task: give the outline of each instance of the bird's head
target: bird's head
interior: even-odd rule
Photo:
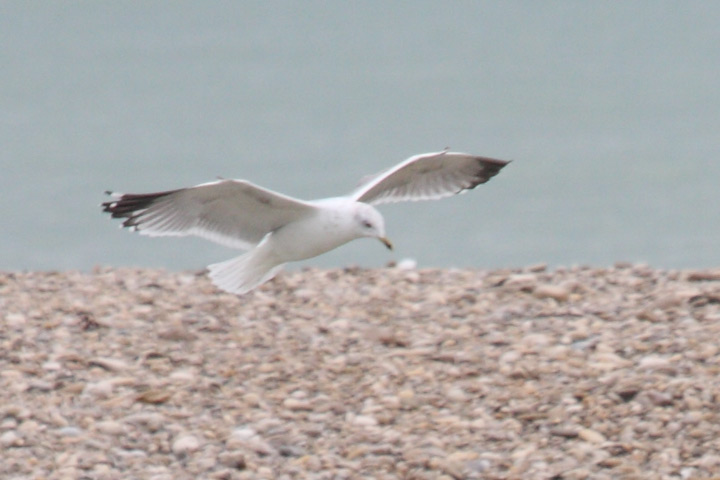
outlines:
[[[393,246],[389,239],[387,239],[385,232],[384,220],[381,214],[369,204],[361,203],[356,203],[357,207],[354,216],[355,222],[359,235],[363,237],[378,238],[388,249],[392,250]]]

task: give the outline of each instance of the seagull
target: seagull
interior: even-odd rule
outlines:
[[[112,199],[101,204],[105,213],[124,220],[121,226],[148,236],[197,236],[233,248],[247,250],[244,254],[226,261],[209,265],[209,277],[220,290],[239,295],[246,294],[274,277],[286,263],[315,257],[356,239],[365,237],[376,238],[392,251],[392,244],[386,236],[383,216],[372,205],[393,202],[441,199],[466,191],[486,182],[507,165],[508,161],[446,151],[416,155],[376,175],[365,177],[354,191],[345,196],[306,201],[294,198],[259,186],[245,180],[222,179],[186,188],[147,194],[126,194],[107,191]]]

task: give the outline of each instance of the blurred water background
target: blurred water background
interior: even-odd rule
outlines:
[[[0,11],[0,269],[89,269],[98,264],[194,269],[233,256],[235,252],[198,239],[152,239],[127,233],[99,212],[104,189],[142,193],[188,186],[222,177],[243,178],[304,200],[349,192],[362,176],[382,170],[412,155],[445,148],[514,160],[500,175],[471,193],[443,201],[382,206],[395,253],[370,240],[359,241],[307,263],[325,267],[349,265],[377,266],[407,257],[416,258],[420,267],[511,267],[537,263],[607,265],[617,261],[645,262],[664,268],[720,266],[720,2],[645,0],[621,2],[545,1],[479,1],[345,2],[323,1],[203,2],[181,1],[2,1]]]

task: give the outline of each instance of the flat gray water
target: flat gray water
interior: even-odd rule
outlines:
[[[187,186],[222,177],[243,178],[300,198],[326,197],[349,191],[362,176],[390,166],[411,155],[445,148],[515,160],[499,176],[471,193],[443,201],[381,207],[397,252],[390,254],[377,242],[360,241],[309,262],[315,266],[381,265],[392,259],[416,258],[421,266],[494,267],[533,263],[606,265],[619,260],[647,262],[662,268],[719,266],[720,196],[720,2],[624,1],[620,2],[527,1],[479,2],[273,2],[1,2],[0,12],[0,269],[88,269],[95,265],[140,265],[174,269],[195,268],[236,255],[232,251],[193,239],[151,239],[121,231],[99,211],[103,189],[140,192]]]

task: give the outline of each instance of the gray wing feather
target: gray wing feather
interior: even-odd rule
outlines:
[[[110,213],[113,218],[124,218],[123,226],[150,236],[183,236],[194,235],[234,248],[249,249],[258,243],[267,233],[316,211],[316,207],[309,203],[265,189],[243,180],[221,180],[188,188],[148,194],[123,194],[111,193],[113,200],[103,203],[104,211]]]
[[[423,154],[412,157],[378,175],[369,178],[350,196],[357,201],[373,204],[404,201],[431,200],[451,196],[486,182],[510,162],[501,160],[447,151]]]

